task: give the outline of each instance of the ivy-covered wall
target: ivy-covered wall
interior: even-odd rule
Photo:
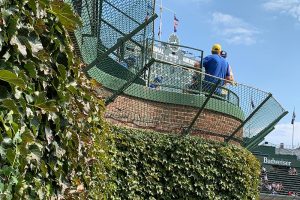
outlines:
[[[113,131],[116,135],[116,141],[117,153],[116,158],[117,164],[115,181],[117,188],[114,198],[119,199],[182,199],[229,200],[258,199],[259,195],[259,181],[260,165],[256,158],[248,151],[239,147],[211,141],[207,141],[197,137],[183,137],[152,132],[144,132],[139,130],[119,128],[115,127]]]
[[[73,15],[71,8],[60,0],[0,0],[0,7],[0,199],[66,199],[75,197],[81,199],[103,199],[113,188],[110,183],[111,175],[108,171],[111,166],[112,157],[106,153],[114,150],[109,143],[110,135],[107,127],[102,118],[102,114],[104,109],[103,102],[97,99],[90,90],[91,84],[80,72],[79,64],[73,54],[73,49],[68,36],[68,31],[73,31],[80,22],[79,18]]]

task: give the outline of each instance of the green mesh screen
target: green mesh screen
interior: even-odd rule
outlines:
[[[106,51],[112,47],[117,43],[121,41],[122,38],[137,28],[154,14],[154,0],[75,0],[65,0],[66,2],[71,3],[75,11],[81,17],[83,24],[81,28],[75,31],[76,40],[80,50],[83,60],[87,64],[89,64]],[[142,29],[128,40],[120,43],[119,48],[110,54],[109,55],[110,58],[118,63],[134,72],[144,65],[146,57],[146,47],[152,45],[146,42],[153,37],[153,23],[152,23]],[[108,66],[103,61],[97,64],[99,68]]]
[[[133,1],[127,0],[94,0],[68,1],[73,4],[74,9],[82,18],[83,26],[75,32],[76,40],[82,59],[87,65],[99,58],[96,65],[88,70],[87,74],[102,84],[103,88],[98,89],[99,94],[115,103],[109,105],[105,116],[116,123],[141,128],[150,128],[159,131],[170,131],[176,133],[182,133],[190,126],[192,134],[197,133],[205,134],[238,140],[242,137],[250,139],[266,130],[271,125],[284,115],[285,111],[277,101],[268,93],[246,85],[235,83],[226,83],[225,80],[220,80],[219,85],[212,92],[220,78],[210,76],[199,69],[194,68],[195,61],[201,62],[204,52],[198,49],[153,40],[153,22],[137,30],[140,30],[127,40],[121,40],[128,34],[139,27],[154,14],[154,1],[148,0],[137,0]],[[117,48],[102,59],[101,55],[113,48],[117,43]],[[197,113],[209,99],[204,109],[196,119]]]

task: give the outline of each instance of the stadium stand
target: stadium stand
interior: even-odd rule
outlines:
[[[275,146],[265,145],[261,145],[256,147],[252,153],[261,161],[262,168],[261,173],[261,187],[260,189],[262,194],[267,195],[266,198],[281,199],[285,199],[289,197],[296,199],[300,198],[300,175],[297,173],[300,169],[300,163],[297,157],[293,151],[290,151],[290,154],[280,154],[276,153],[279,152]],[[264,197],[260,199],[265,199]]]

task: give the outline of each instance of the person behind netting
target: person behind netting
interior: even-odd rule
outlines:
[[[222,49],[220,44],[214,44],[212,47],[211,51],[212,55],[206,56],[203,60],[203,66],[207,75],[205,75],[204,81],[202,85],[202,89],[205,91],[210,92],[214,85],[218,82],[219,78],[221,79],[219,86],[223,86],[225,83],[224,79],[225,80],[229,80],[230,82],[230,74],[229,65],[227,61],[220,55]],[[217,88],[215,92],[215,94],[221,95],[221,89]],[[193,65],[196,67],[199,67],[201,63],[197,62]]]
[[[200,92],[196,92],[200,90],[201,76],[201,75],[197,70],[199,70],[200,66],[201,65],[195,65],[196,70],[195,70],[191,78],[191,84],[188,85],[188,92],[191,93],[198,93]]]
[[[230,73],[230,81],[232,82],[228,82],[232,85],[235,85],[233,72],[232,69],[232,68],[229,64],[228,62],[228,65]],[[227,52],[223,50],[222,50],[220,54],[222,58],[223,57],[225,60],[227,57]]]
[[[162,76],[156,76],[152,82],[150,83],[149,87],[152,89],[159,89],[161,84],[162,84],[163,78]]]

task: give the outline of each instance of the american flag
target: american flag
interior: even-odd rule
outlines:
[[[177,28],[179,21],[174,14],[174,32],[177,32]]]
[[[161,26],[159,26],[158,35],[160,38],[161,34]]]
[[[255,105],[253,99],[251,97],[251,108],[254,109],[255,107]]]

